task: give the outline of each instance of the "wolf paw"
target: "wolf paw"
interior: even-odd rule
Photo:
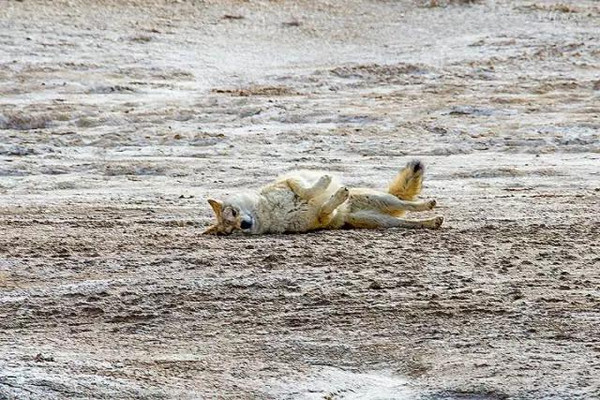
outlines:
[[[437,201],[434,199],[432,199],[427,201],[427,205],[428,209],[432,209],[437,205]]]
[[[338,195],[340,199],[344,199],[344,201],[348,199],[349,197],[349,189],[346,187],[341,187],[336,194]]]
[[[444,221],[444,217],[440,216],[436,216],[438,217],[433,218],[431,227],[433,228],[431,229],[439,229],[443,223]]]
[[[325,188],[327,188],[333,179],[331,175],[325,174],[326,175],[321,176],[319,180],[319,185],[321,185]]]

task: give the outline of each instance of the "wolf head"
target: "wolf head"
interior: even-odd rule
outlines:
[[[227,235],[237,232],[248,233],[252,233],[255,226],[255,219],[252,214],[239,198],[228,201],[224,201],[209,199],[208,201],[215,214],[217,222],[204,231],[204,234]]]

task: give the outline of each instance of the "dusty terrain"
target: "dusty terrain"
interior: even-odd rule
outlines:
[[[433,1],[78,1],[0,0],[0,399],[126,398],[331,399],[590,399],[600,397],[600,8],[599,2],[485,1],[477,3]],[[243,187],[256,188],[291,168],[324,168],[343,176],[347,184],[385,187],[400,166],[412,158],[422,158],[428,166],[424,197],[437,199],[446,221],[441,231],[347,231],[261,237],[204,237],[199,234],[212,218],[206,201]]]

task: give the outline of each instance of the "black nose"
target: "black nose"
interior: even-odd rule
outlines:
[[[250,229],[252,226],[252,222],[247,220],[242,220],[241,225],[241,229]]]

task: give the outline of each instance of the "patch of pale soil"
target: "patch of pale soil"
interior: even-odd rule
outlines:
[[[5,1],[0,8],[0,399],[96,398],[459,399],[588,399],[600,396],[600,305],[598,197],[600,193],[599,9],[596,2],[458,1],[443,2],[323,1],[280,2],[104,1],[25,1]],[[343,231],[257,237],[204,237],[199,234],[212,218],[205,199],[259,186],[293,168],[325,169],[341,176],[348,185],[386,187],[398,168],[414,157],[428,165],[423,197],[438,199],[437,211],[447,218],[440,231]]]

